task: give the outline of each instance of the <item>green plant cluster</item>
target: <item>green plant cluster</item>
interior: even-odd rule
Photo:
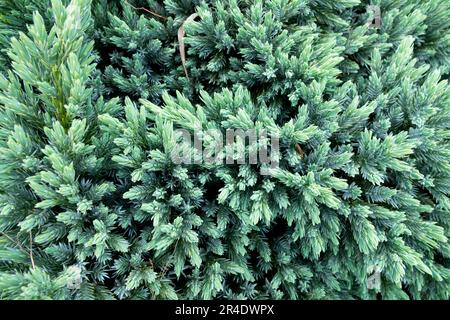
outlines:
[[[0,0],[0,299],[450,299],[450,85],[450,1],[446,0],[134,0]],[[265,130],[280,137],[280,163],[269,175],[261,174],[262,164],[175,164],[170,155],[181,146],[175,130]],[[366,6],[376,5],[381,11],[380,26],[367,25],[374,15]],[[239,138],[230,147],[251,151]],[[195,147],[184,143],[184,151],[195,153]]]

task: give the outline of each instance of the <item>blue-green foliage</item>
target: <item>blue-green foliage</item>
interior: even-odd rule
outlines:
[[[52,0],[49,12],[40,10],[45,1],[37,2],[29,29],[0,44],[8,43],[0,89],[0,299],[10,299],[448,299],[450,294],[450,162],[450,100],[449,75],[450,3],[445,0],[380,0],[376,1],[338,0],[106,1],[72,0],[70,4]],[[180,145],[175,130],[265,129],[280,137],[280,164],[270,175],[261,175],[261,164],[175,164],[170,157]],[[367,4],[379,5],[382,13],[381,28],[367,27]],[[179,52],[178,28],[185,28],[186,77]],[[380,284],[372,287],[368,280],[379,274]],[[182,24],[194,11],[199,16],[188,24]],[[239,139],[231,147],[249,150]],[[193,146],[183,145],[184,150],[195,155]],[[0,3],[10,9],[9,0]]]

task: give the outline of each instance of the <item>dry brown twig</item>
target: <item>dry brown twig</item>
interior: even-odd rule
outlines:
[[[193,13],[184,21],[178,30],[178,35],[179,49],[182,63],[185,74],[187,79],[189,80],[188,74],[186,66],[186,58],[184,41],[185,31],[185,25],[188,23],[192,22],[198,15],[197,13]]]
[[[32,234],[30,230],[29,234],[30,238],[30,244],[29,248],[30,252],[30,259],[32,264],[32,268],[35,269],[35,265],[33,255],[32,240]]]
[[[184,41],[185,31],[185,25],[190,22],[194,20],[198,15],[197,13],[193,13],[184,21],[178,30],[178,35],[179,49],[183,67],[186,77],[189,80],[188,74],[186,66],[186,58]],[[144,7],[136,7],[129,3],[127,4],[134,9],[137,10],[141,10],[152,15],[162,19],[167,20],[167,17],[165,17],[154,12]]]
[[[129,3],[127,4],[131,5],[129,6],[136,10],[140,10],[145,12],[162,19],[167,20],[167,17],[165,17],[154,12],[144,7],[136,7],[132,5]]]
[[[32,247],[32,235],[30,230],[30,247],[26,249],[22,246],[18,240],[15,240],[5,233],[4,232],[0,232],[0,236],[1,235],[5,237],[10,241],[18,246],[20,250],[24,251],[26,253],[30,256],[31,264],[32,264],[32,268],[35,269],[35,265],[33,256]]]
[[[0,232],[0,236],[1,235],[5,237],[9,240],[14,243],[23,251],[27,251],[20,243],[20,242],[15,240],[9,236],[5,233],[4,232]]]
[[[296,144],[295,147],[295,149],[297,153],[301,158],[302,159],[303,159],[305,154],[303,150],[299,144]]]

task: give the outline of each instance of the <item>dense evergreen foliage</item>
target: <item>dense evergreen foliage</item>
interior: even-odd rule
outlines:
[[[183,0],[145,1],[119,0],[0,0],[0,299],[448,299],[450,295],[450,84],[450,0],[225,0],[217,1]],[[269,176],[261,174],[262,164],[175,164],[170,155],[180,146],[175,129],[197,130],[262,129],[280,137],[280,164]],[[374,15],[366,6],[379,6],[382,23],[376,27],[366,24]],[[251,151],[239,139],[232,147]],[[195,154],[194,146],[183,145],[184,149]]]

